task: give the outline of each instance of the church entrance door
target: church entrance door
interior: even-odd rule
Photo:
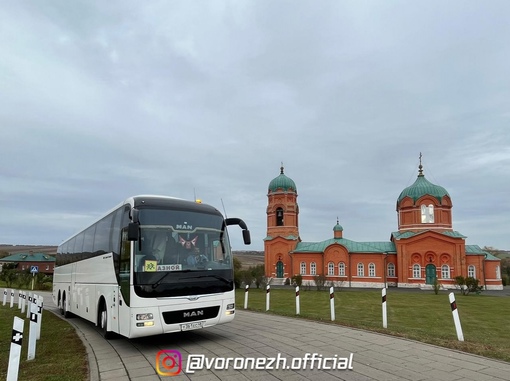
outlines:
[[[276,277],[279,278],[283,278],[284,272],[284,268],[283,263],[282,261],[278,261],[276,265]]]
[[[426,267],[426,284],[428,284],[433,285],[436,278],[436,266],[432,264],[428,264]]]

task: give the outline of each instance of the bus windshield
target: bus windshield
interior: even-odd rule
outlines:
[[[141,296],[150,297],[188,295],[228,291],[233,289],[233,280],[232,257],[227,232],[222,215],[198,213],[183,210],[146,208],[140,207],[139,217],[140,223],[140,241],[134,243],[134,283],[136,292]]]

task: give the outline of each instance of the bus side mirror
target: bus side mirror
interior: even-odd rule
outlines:
[[[127,233],[128,237],[128,241],[138,241],[139,239],[139,224],[134,222],[132,222],[128,224],[128,228]]]
[[[242,232],[244,243],[245,245],[249,245],[251,244],[251,240],[250,231],[246,229],[244,230],[242,230]]]

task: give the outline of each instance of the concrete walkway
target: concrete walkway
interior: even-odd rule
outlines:
[[[217,380],[374,380],[382,381],[459,380],[487,381],[492,380],[510,381],[510,363],[504,362],[399,338],[329,324],[238,310],[234,322],[203,330],[131,340],[119,338],[108,341],[104,340],[94,325],[80,318],[67,319],[75,328],[87,348],[89,360],[91,381],[116,380],[198,380],[202,381]],[[178,350],[182,358],[182,369],[176,376],[169,378],[169,374],[178,372],[177,364],[166,362],[168,369],[160,364],[160,370],[168,372],[166,376],[157,374],[156,356],[162,349],[175,354]],[[352,352],[352,370],[333,369],[317,370],[318,359],[332,358],[337,360],[328,364],[337,364],[340,358],[349,358]],[[238,369],[246,358],[276,358],[273,369]],[[195,369],[195,373],[186,373],[188,365],[200,366],[200,354],[213,364],[213,369]],[[58,313],[49,293],[44,293],[46,308]],[[217,369],[225,365],[224,358],[232,358],[228,369]],[[293,365],[301,365],[301,369],[282,369]],[[311,369],[311,358],[315,352],[314,369]],[[166,357],[160,355],[160,361]]]

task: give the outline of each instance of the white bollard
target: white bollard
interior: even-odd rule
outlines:
[[[25,312],[25,293],[26,292],[22,291],[21,296],[21,314],[24,314]]]
[[[386,294],[386,288],[383,288],[382,291],[382,312],[383,328],[387,328],[387,317]]]
[[[266,311],[268,311],[270,307],[270,285],[267,285],[266,288]]]
[[[331,317],[331,321],[335,321],[335,311],[334,294],[334,287],[330,287],[330,303]]]
[[[30,316],[31,306],[33,298],[32,299],[32,294],[30,291],[28,294],[28,298],[27,311],[26,318],[29,318]]]
[[[35,357],[36,347],[37,335],[38,315],[37,311],[38,311],[37,303],[32,302],[30,305],[30,317],[29,336],[28,351],[27,360],[33,360]]]
[[[22,291],[20,290],[18,290],[18,296],[17,303],[18,309],[21,309],[21,297]]]
[[[296,286],[295,290],[296,294],[296,315],[299,315],[300,313],[300,299],[299,290],[299,286]]]
[[[18,381],[18,376],[19,366],[21,354],[23,333],[24,325],[24,320],[20,318],[15,316],[14,318],[10,349],[7,376],[7,381]]]
[[[11,291],[10,296],[11,294],[10,301],[10,308],[13,308],[14,302],[14,292],[16,291],[11,289]]]
[[[7,301],[7,289],[4,289],[3,296],[3,305],[4,307]]]
[[[459,316],[455,299],[454,293],[453,292],[449,294],[449,299],[452,311],[452,313],[456,330],[458,339],[460,341],[464,341],[463,333],[462,330]]]
[[[249,285],[246,285],[245,290],[244,308],[245,309],[247,309],[248,305],[248,297]]]
[[[37,300],[38,318],[37,333],[37,337],[38,341],[40,339],[42,322],[43,304],[44,297],[41,295],[40,294]]]

